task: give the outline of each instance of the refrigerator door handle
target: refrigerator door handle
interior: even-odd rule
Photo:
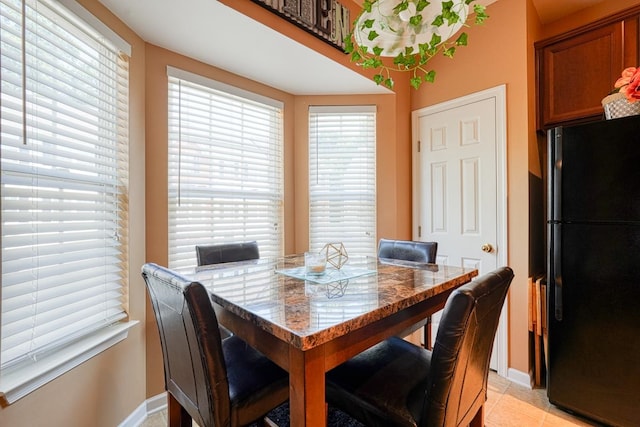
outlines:
[[[562,321],[563,316],[562,297],[562,288],[561,279],[559,276],[556,280],[555,289],[555,317],[557,321]]]
[[[562,286],[563,277],[562,279],[561,234],[562,225],[556,223],[553,227],[553,235],[552,239],[553,243],[553,259],[554,259],[552,275],[554,284],[554,295],[555,299],[554,310],[554,314],[557,321],[562,321],[563,315]]]

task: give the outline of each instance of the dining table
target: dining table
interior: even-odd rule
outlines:
[[[443,308],[447,298],[455,289],[472,280],[479,273],[476,268],[462,267],[385,259],[367,256],[351,256],[344,265],[328,265],[323,274],[309,274],[304,267],[304,255],[293,255],[277,258],[265,258],[186,269],[180,272],[191,280],[201,282],[208,291],[220,323],[289,373],[290,391],[289,397],[290,426],[326,426],[325,372],[390,336],[405,336],[423,327],[430,315]]]

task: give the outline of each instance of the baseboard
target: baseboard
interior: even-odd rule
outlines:
[[[164,392],[148,399],[147,398],[146,404],[147,416],[152,415],[167,408],[167,396],[166,392]]]
[[[526,373],[516,370],[510,367],[507,371],[507,379],[517,384],[525,387],[529,389],[532,389],[531,377]]]
[[[166,408],[167,404],[166,393],[162,393],[148,399],[137,407],[118,427],[138,427],[144,422],[147,417]]]

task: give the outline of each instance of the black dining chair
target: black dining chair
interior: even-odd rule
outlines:
[[[386,239],[380,239],[378,247],[378,258],[402,260],[426,263],[435,263],[436,259],[438,246],[437,242],[428,242]]]
[[[438,246],[437,242],[427,242],[402,240],[380,239],[378,247],[378,258],[387,259],[391,259],[409,261],[427,263],[435,263],[436,259]],[[431,349],[432,335],[432,327],[431,316],[429,316],[423,329],[424,333],[423,339],[425,348]]]
[[[267,413],[289,399],[288,373],[276,365],[235,335],[222,341],[216,315],[207,291],[201,283],[190,281],[163,267],[148,262],[141,269],[153,307],[159,331],[164,364],[165,385],[169,402],[169,425],[177,427],[191,426],[192,419],[201,427],[242,426],[257,422],[261,423]]]
[[[326,379],[326,396],[328,404],[341,410],[370,427],[381,426],[444,427],[473,425],[482,426],[484,404],[486,399],[490,357],[501,311],[513,276],[513,271],[508,267],[502,267],[454,290],[447,300],[437,334],[433,352],[396,337],[383,341],[328,372]]]
[[[246,242],[239,242],[225,243],[206,245],[196,245],[197,266],[211,265],[230,262],[245,261],[259,259],[259,248],[256,241],[250,241]],[[221,335],[223,339],[230,337],[233,333],[220,324]]]
[[[207,245],[196,245],[197,262],[198,266],[231,262],[250,260],[259,258],[259,248],[256,241],[251,241],[247,242],[242,242],[226,243]]]

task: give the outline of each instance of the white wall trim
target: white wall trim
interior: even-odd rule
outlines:
[[[3,370],[0,376],[0,397],[4,398],[7,403],[11,404],[37,389],[118,343],[127,338],[129,329],[137,325],[140,321],[134,320],[127,322],[120,322],[101,329],[75,342],[69,344],[48,355],[11,368]]]
[[[509,367],[506,378],[511,381],[528,389],[532,389],[531,378],[529,374]]]
[[[167,397],[166,392],[152,397],[141,403],[118,427],[138,427],[145,421],[148,416],[150,416],[167,408]]]

